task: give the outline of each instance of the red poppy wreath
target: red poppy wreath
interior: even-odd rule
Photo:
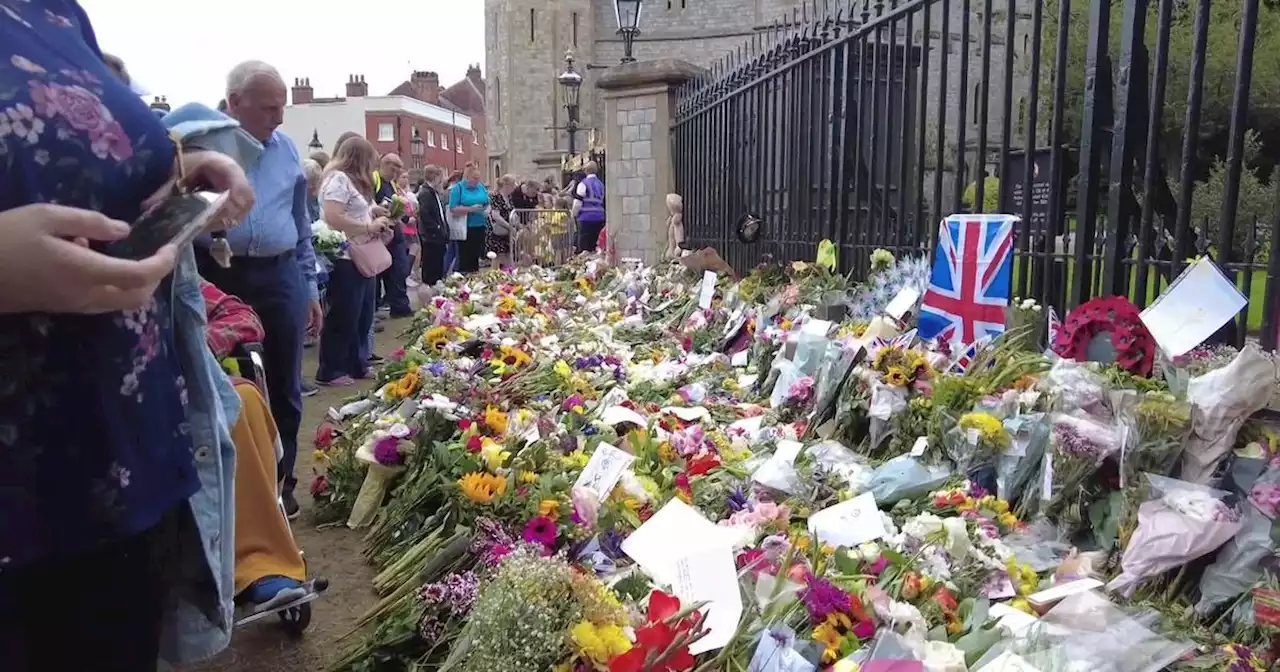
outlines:
[[[1069,313],[1052,345],[1053,351],[1061,357],[1081,361],[1088,360],[1087,353],[1090,345],[1098,335],[1108,334],[1116,354],[1115,363],[1135,375],[1147,376],[1152,371],[1155,353],[1155,343],[1150,333],[1140,319],[1137,307],[1126,298],[1121,296],[1093,298]]]

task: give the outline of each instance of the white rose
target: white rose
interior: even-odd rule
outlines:
[[[873,562],[881,556],[881,550],[879,545],[873,542],[867,542],[857,547],[857,555],[863,562]]]

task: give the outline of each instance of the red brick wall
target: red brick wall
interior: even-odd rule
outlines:
[[[487,152],[482,120],[477,129],[479,144],[473,144],[472,132],[464,129],[454,129],[449,125],[406,113],[399,114],[370,112],[366,114],[366,137],[379,153],[395,152],[399,155],[407,168],[415,168],[415,160],[423,165],[434,164],[442,166],[448,171],[461,168],[468,160],[477,161],[484,168]],[[392,123],[396,138],[392,141],[379,141],[379,126],[384,123]],[[412,148],[413,129],[415,125],[424,144],[422,155],[413,155]],[[441,136],[447,136],[449,146],[447,150],[441,148]],[[463,153],[458,154],[454,135],[463,148]],[[434,133],[434,147],[429,144],[429,132]]]

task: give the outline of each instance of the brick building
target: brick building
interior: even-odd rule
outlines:
[[[440,165],[450,170],[461,169],[468,161],[474,161],[483,169],[487,164],[486,130],[484,120],[484,85],[478,66],[472,66],[464,79],[447,88],[440,88],[438,75],[433,72],[414,72],[409,79],[386,96],[370,96],[363,75],[349,75],[342,97],[317,98],[308,78],[295,79],[291,92],[291,104],[286,108],[282,129],[294,142],[305,157],[317,145],[331,154],[337,138],[346,131],[361,132],[380,153],[394,152],[400,155],[406,167],[413,171],[429,164]],[[416,136],[422,142],[413,143]]]

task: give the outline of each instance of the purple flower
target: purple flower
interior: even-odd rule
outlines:
[[[437,361],[428,366],[428,370],[433,376],[438,377],[444,374],[446,369],[445,363],[441,361]]]
[[[1072,425],[1060,423],[1053,426],[1053,432],[1054,442],[1058,449],[1058,452],[1076,457],[1097,460],[1103,453],[1102,447],[1084,435]]]
[[[748,499],[746,495],[740,487],[734,489],[729,495],[726,501],[727,505],[731,511],[736,512],[744,510],[748,504]]]
[[[374,459],[381,465],[386,466],[398,466],[403,464],[403,459],[398,447],[399,440],[394,436],[387,436],[378,440],[375,444],[373,450]]]
[[[848,613],[850,605],[850,596],[828,580],[820,577],[814,577],[809,582],[807,586],[801,593],[801,599],[809,613],[811,621],[815,625],[825,621],[829,615],[837,613]]]
[[[530,519],[524,528],[522,536],[523,540],[529,543],[536,543],[548,548],[553,547],[558,535],[558,529],[555,521],[544,515]]]
[[[563,411],[570,411],[577,406],[584,406],[585,402],[581,396],[577,395],[571,395],[562,402],[561,409]]]

